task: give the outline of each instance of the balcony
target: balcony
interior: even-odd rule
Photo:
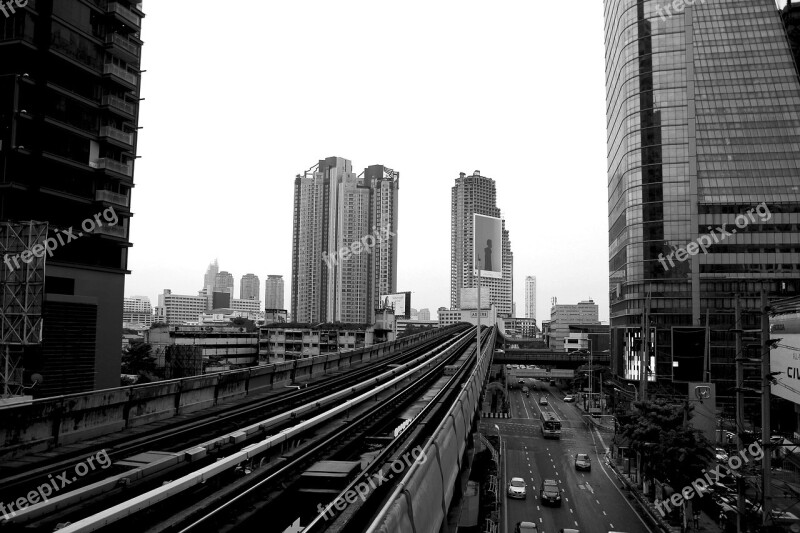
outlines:
[[[109,158],[100,158],[95,161],[90,161],[89,165],[93,168],[109,170],[123,174],[129,177],[132,177],[132,165],[130,162],[126,164],[120,162]]]
[[[110,2],[106,9],[106,13],[110,13],[116,15],[119,19],[128,24],[137,30],[141,30],[141,18],[127,8],[116,2]]]
[[[129,207],[129,203],[130,199],[129,196],[117,193],[107,190],[96,190],[95,201],[105,202],[125,207]]]
[[[102,226],[98,226],[94,229],[92,233],[96,234],[105,235],[122,238],[126,238],[126,230],[123,226],[117,225],[111,226],[104,224]]]
[[[140,46],[136,43],[127,39],[121,35],[116,33],[113,33],[106,36],[106,47],[113,53],[124,60],[129,61],[138,62],[140,55]]]
[[[132,133],[127,133],[111,126],[104,126],[100,128],[100,136],[105,137],[116,140],[128,146],[132,147],[133,145],[134,138]]]
[[[102,105],[106,106],[131,116],[135,116],[136,110],[135,104],[130,103],[118,97],[111,95],[107,95],[102,97]]]
[[[137,77],[123,68],[111,63],[104,64],[104,74],[111,75],[116,77],[135,87],[137,84]]]

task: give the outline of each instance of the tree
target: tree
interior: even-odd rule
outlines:
[[[699,430],[684,426],[684,412],[688,418],[691,409],[687,406],[659,400],[654,402],[634,402],[639,414],[631,416],[628,422],[621,422],[621,435],[629,441],[631,449],[643,455],[649,468],[649,472],[663,480],[668,481],[675,488],[683,487],[702,475],[702,471],[714,457],[713,448]]]
[[[419,333],[430,329],[434,326],[430,325],[408,325],[402,334],[398,335],[398,339]]]
[[[169,325],[163,322],[156,322],[152,324],[150,328],[151,330],[154,329],[162,327],[167,327],[165,326]]]
[[[140,341],[129,345],[124,351],[122,355],[122,373],[127,374],[146,375],[155,373],[156,369],[156,360],[151,354],[152,349],[151,345]]]
[[[244,327],[247,332],[254,332],[258,329],[255,323],[251,320],[244,317],[234,317],[231,322],[233,326]]]

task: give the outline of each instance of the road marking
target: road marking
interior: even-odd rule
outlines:
[[[610,526],[613,530],[614,528],[613,523],[610,523]]]
[[[586,485],[588,490],[592,493],[594,493],[593,489],[587,481]]]
[[[570,512],[574,514],[573,508],[572,510],[570,507],[569,511],[570,509]]]
[[[599,505],[600,504],[599,500],[596,499],[597,504]]]
[[[604,516],[607,516],[606,512],[604,510],[603,512]]]
[[[582,484],[580,484],[578,485],[580,489],[585,490],[585,486]]]

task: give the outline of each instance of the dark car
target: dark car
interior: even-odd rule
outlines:
[[[574,464],[576,470],[587,470],[587,471],[591,470],[591,463],[590,456],[584,453],[576,454]]]
[[[561,492],[558,484],[555,480],[549,479],[545,479],[542,483],[540,493],[540,500],[542,504],[549,504],[561,507]]]
[[[517,522],[514,532],[517,533],[538,533],[538,527],[535,522],[527,521]]]

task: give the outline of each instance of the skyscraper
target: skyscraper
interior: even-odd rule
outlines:
[[[371,165],[358,177],[352,172],[351,161],[331,156],[295,178],[291,308],[293,320],[300,322],[339,321],[353,323],[372,322],[380,294],[396,292],[397,262],[397,212],[399,173],[380,165]]]
[[[672,336],[683,326],[710,326],[710,377],[717,385],[718,402],[730,405],[735,379],[733,321],[734,295],[740,294],[745,329],[758,328],[759,291],[766,288],[771,296],[790,296],[800,291],[798,250],[800,245],[800,85],[781,20],[773,0],[705,0],[668,13],[653,0],[605,0],[608,155],[608,204],[612,371],[631,380],[640,378],[636,347],[641,341],[643,308],[650,307],[650,330],[655,333],[655,368],[649,369],[659,381],[670,381],[674,372],[685,381],[702,377],[703,340],[694,343],[693,352],[680,354],[700,362],[690,379],[683,373],[686,366],[673,367]],[[638,374],[623,375],[632,367]]]
[[[451,307],[457,309],[461,307],[461,288],[477,288],[477,278],[474,274],[473,265],[473,213],[498,218],[502,217],[496,203],[495,180],[480,175],[480,171],[476,170],[471,177],[462,172],[452,188],[451,207]],[[502,278],[481,278],[481,286],[490,288],[490,303],[496,306],[498,315],[511,316],[513,308],[513,257],[510,245],[509,233],[505,228],[505,220],[502,224],[502,245],[503,251]],[[481,302],[482,308],[486,302]]]
[[[234,279],[232,274],[226,271],[221,271],[215,276],[214,288],[214,292],[225,292],[231,294],[231,299],[234,294]]]
[[[211,287],[213,289],[215,283],[216,277],[219,272],[219,268],[217,259],[215,259],[213,263],[210,263],[205,274],[204,279],[203,288]]]
[[[125,275],[128,271],[130,204],[137,145],[142,13],[138,2],[120,0],[112,3],[60,0],[39,2],[15,2],[15,12],[0,17],[0,184],[0,222],[38,220],[48,224],[47,237],[57,243],[57,234],[63,241],[48,255],[41,277],[45,279],[41,309],[43,324],[41,345],[26,347],[19,355],[26,374],[41,373],[45,380],[30,392],[38,396],[66,394],[118,386]],[[102,224],[88,231],[97,215]]]
[[[525,318],[531,318],[536,319],[536,276],[527,276],[525,282]]]
[[[268,278],[265,283],[265,309],[285,309],[284,304],[284,281],[282,275],[268,275]]]
[[[247,273],[241,278],[240,285],[240,300],[259,300],[260,296],[260,282],[259,277],[251,273]]]

